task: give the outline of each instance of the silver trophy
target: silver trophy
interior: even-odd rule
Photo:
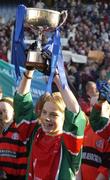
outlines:
[[[45,37],[45,32],[49,31],[53,31],[58,27],[62,26],[65,22],[67,18],[67,12],[66,10],[61,12],[61,13],[57,11],[45,9],[33,8],[27,8],[26,16],[25,21],[25,26],[31,29],[31,32],[35,34],[37,38],[37,46],[36,50],[30,50],[28,53],[26,64],[26,67],[33,67],[39,70],[45,70],[47,65],[44,61],[44,60],[41,55],[42,47],[42,40],[44,35]]]

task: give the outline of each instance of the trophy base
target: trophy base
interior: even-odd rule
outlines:
[[[47,66],[41,63],[35,62],[28,62],[27,60],[26,64],[26,68],[29,69],[37,69],[38,71],[42,71],[42,72],[46,70],[47,67],[45,67]]]
[[[29,69],[36,69],[40,71],[45,71],[47,67],[47,66],[43,59],[42,58],[41,53],[38,48],[37,51],[30,51],[29,50],[27,59],[26,64],[26,68]]]

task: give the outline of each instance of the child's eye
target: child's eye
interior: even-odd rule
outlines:
[[[58,117],[58,114],[54,113],[50,113],[50,117],[53,118]]]
[[[9,111],[5,109],[4,108],[3,113],[7,113]]]
[[[44,110],[42,110],[42,114],[46,114],[46,111]]]

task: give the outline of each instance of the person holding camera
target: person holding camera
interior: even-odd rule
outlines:
[[[74,179],[78,171],[80,165],[81,159],[81,154],[83,142],[83,138],[86,121],[84,114],[81,110],[79,105],[74,95],[68,86],[64,88],[66,89],[62,89],[60,79],[57,73],[54,78],[54,82],[58,88],[59,92],[55,92],[51,94],[46,92],[42,97],[37,104],[36,109],[37,118],[35,118],[35,111],[33,107],[32,98],[30,91],[31,82],[34,70],[26,70],[23,76],[14,98],[15,117],[17,125],[21,130],[24,129],[24,133],[22,135],[22,140],[30,139],[29,150],[30,148],[30,154],[28,163],[27,180],[40,179],[45,180],[52,179],[50,180],[59,179],[65,180],[66,179],[70,180]]]

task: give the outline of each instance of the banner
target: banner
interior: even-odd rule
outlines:
[[[72,62],[77,63],[81,63],[86,64],[87,62],[87,56],[74,53],[70,52],[72,51],[67,50],[63,50],[62,52],[64,57],[64,61],[67,62],[68,62],[72,60]]]
[[[101,64],[103,62],[105,55],[103,51],[99,50],[90,50],[88,54],[88,59],[90,59],[98,63],[99,64]]]
[[[8,96],[13,97],[13,96],[15,92],[16,88],[18,85],[21,79],[21,77],[17,82],[16,79],[15,69],[14,65],[4,62],[6,61],[0,60],[0,86],[1,86],[3,90],[3,94],[4,96]],[[39,97],[40,96],[46,91],[46,89],[45,76],[43,74],[36,70],[34,73],[31,85],[31,91],[33,99],[34,104],[35,104]],[[22,78],[22,75],[25,70],[24,68],[20,67],[21,76]]]

